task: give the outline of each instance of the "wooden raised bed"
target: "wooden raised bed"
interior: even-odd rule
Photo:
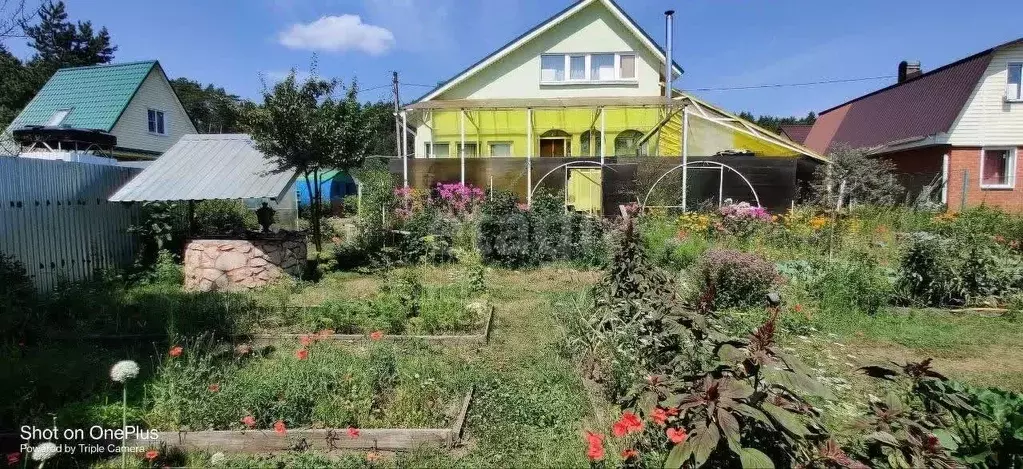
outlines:
[[[354,438],[348,435],[347,429],[288,429],[283,436],[270,429],[203,431],[157,431],[158,439],[137,439],[129,441],[130,446],[158,447],[162,445],[188,450],[200,450],[212,452],[241,453],[262,453],[294,450],[298,451],[313,450],[324,452],[339,450],[363,450],[408,451],[423,447],[450,448],[460,444],[467,414],[474,394],[474,388],[470,388],[461,404],[459,414],[450,428],[427,428],[359,429],[359,435]]]

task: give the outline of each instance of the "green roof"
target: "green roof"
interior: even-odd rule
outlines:
[[[138,62],[59,69],[11,124],[9,129],[15,129],[30,125],[45,125],[57,111],[71,109],[61,125],[73,128],[94,129],[110,132],[150,71],[158,65],[157,61]]]

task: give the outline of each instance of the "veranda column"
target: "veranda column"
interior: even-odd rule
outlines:
[[[460,142],[461,140],[460,149],[460,182],[463,187],[465,184],[465,113],[464,109],[460,109]]]
[[[687,212],[687,198],[688,148],[688,130],[689,124],[688,111],[688,107],[683,107],[683,111],[682,134],[681,138],[682,146],[682,208],[683,213]]]
[[[403,187],[408,189],[408,156],[407,137],[408,133],[407,122],[407,111],[403,110],[401,114],[402,122],[402,147],[400,153],[401,153],[403,170]]]
[[[606,146],[605,131],[606,125],[605,112],[605,108],[601,107],[600,110],[601,123],[600,136],[600,164],[603,166],[605,162]]]
[[[527,131],[526,154],[526,169],[527,173],[526,177],[527,189],[527,206],[531,207],[532,197],[531,159],[533,152],[533,143],[532,112],[532,108],[527,108],[526,116],[527,118],[527,123],[526,127]]]

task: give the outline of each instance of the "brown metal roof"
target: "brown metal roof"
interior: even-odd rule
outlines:
[[[780,125],[780,132],[794,142],[802,144],[804,143],[813,125],[811,124],[793,124],[789,125]]]
[[[823,154],[835,145],[842,144],[857,148],[875,148],[898,141],[915,138],[920,138],[949,131],[952,125],[990,62],[993,48],[900,83],[884,88],[822,112],[805,141],[807,146]]]

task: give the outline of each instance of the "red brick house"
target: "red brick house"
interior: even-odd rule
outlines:
[[[899,170],[904,183],[914,196],[929,182],[943,182],[940,198],[952,210],[984,204],[1014,211],[1023,211],[1023,165],[1017,164],[1023,149],[1023,37],[924,73],[918,63],[900,62],[897,83],[821,112],[806,138],[805,145],[823,154],[841,144],[868,149],[872,154],[891,160]]]

